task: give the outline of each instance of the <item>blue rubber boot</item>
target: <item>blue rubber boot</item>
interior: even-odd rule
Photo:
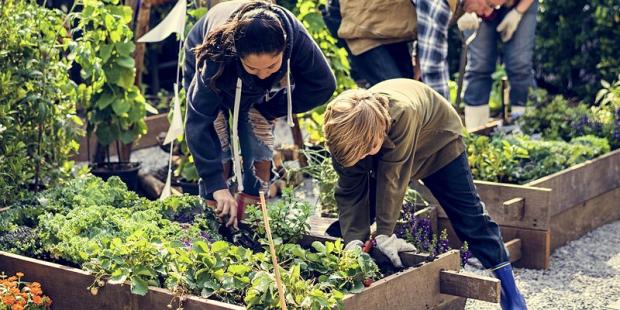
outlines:
[[[503,310],[526,310],[527,308],[524,298],[519,291],[516,285],[512,268],[511,264],[507,264],[507,265],[493,271],[496,276],[501,282],[501,292],[500,305]]]

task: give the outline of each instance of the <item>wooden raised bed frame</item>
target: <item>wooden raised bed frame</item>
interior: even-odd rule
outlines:
[[[347,294],[343,301],[345,309],[464,309],[467,297],[493,302],[499,302],[500,284],[497,279],[469,274],[460,273],[460,255],[456,249],[438,256],[433,262],[427,262],[427,256],[407,253],[400,254],[404,264],[411,267],[403,271],[378,280],[359,294]],[[47,295],[53,299],[55,309],[164,309],[174,298],[173,294],[166,289],[151,287],[145,297],[131,294],[129,285],[105,284],[94,297],[87,288],[93,283],[94,277],[83,270],[0,251],[0,269],[9,274],[24,272],[26,281],[36,281],[41,283]],[[238,306],[194,296],[187,296],[182,307],[188,310],[196,309],[228,310],[245,308]],[[306,245],[316,240],[329,240],[325,237],[310,234],[301,242]]]
[[[478,192],[491,218],[501,226],[502,233],[505,241],[517,238],[522,240],[522,257],[515,265],[523,268],[548,269],[551,251],[571,241],[600,226],[620,219],[620,150],[616,150],[599,157],[522,185],[518,185],[483,181],[474,181]],[[442,228],[447,228],[451,241],[456,241],[450,245],[458,248],[459,243],[444,211],[438,212],[438,225]],[[420,184],[415,186],[428,201],[435,205],[439,205],[427,188]]]

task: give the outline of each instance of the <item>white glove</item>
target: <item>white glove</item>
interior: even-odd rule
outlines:
[[[361,250],[364,244],[365,243],[360,240],[353,240],[346,244],[346,245],[344,249],[349,251],[358,248]]]
[[[501,32],[501,38],[503,42],[509,41],[512,37],[517,28],[522,17],[522,14],[517,11],[516,9],[512,9],[504,18],[501,22],[496,29],[497,32]]]
[[[416,247],[402,239],[398,238],[393,233],[390,237],[383,235],[379,235],[375,238],[376,242],[376,247],[391,260],[392,263],[395,267],[399,268],[403,267],[402,262],[399,256],[398,252],[407,252],[416,251]]]
[[[459,30],[462,31],[470,30],[474,30],[478,29],[480,24],[480,20],[476,13],[472,12],[470,13],[466,13],[461,16],[457,21],[457,25]]]

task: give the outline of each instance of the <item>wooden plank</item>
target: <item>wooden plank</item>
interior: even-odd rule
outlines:
[[[620,220],[620,188],[616,188],[583,203],[574,206],[552,217],[551,222],[551,250],[555,249],[571,241],[579,238],[588,232],[605,224]]]
[[[550,231],[533,230],[521,228],[504,226],[500,226],[501,233],[504,241],[509,240],[505,245],[509,251],[510,260],[518,267],[537,269],[548,269],[549,263],[551,248],[551,235]],[[446,229],[448,234],[449,246],[456,249],[460,248],[462,243],[456,234],[449,220],[440,214],[439,221],[439,229]],[[520,239],[520,251],[514,250],[518,245],[517,241],[511,241],[515,239]]]
[[[521,251],[522,243],[520,239],[513,239],[505,243],[505,247],[508,252],[510,257],[510,262],[513,263],[521,259],[522,255]]]
[[[94,282],[94,277],[85,271],[78,269],[0,251],[0,265],[2,270],[9,274],[13,274],[17,272],[25,272],[25,280],[40,282],[46,294],[52,298],[55,309],[87,309],[91,310],[118,309],[128,310],[133,309],[164,309],[175,298],[170,292],[164,289],[151,287],[145,296],[131,294],[129,284],[121,285],[107,284],[101,288],[96,296],[92,295],[87,288]],[[205,309],[216,310],[245,309],[241,307],[220,302],[196,297],[189,297],[184,304],[184,309],[192,310]]]
[[[440,291],[442,294],[446,294],[496,303],[499,303],[500,299],[501,291],[500,281],[498,279],[485,276],[482,276],[471,273],[448,270],[440,271]]]
[[[551,251],[550,243],[551,237],[550,231],[531,230],[511,227],[501,227],[502,236],[504,240],[521,239],[521,258],[513,264],[514,266],[522,268],[539,269],[546,269],[549,267]]]
[[[438,305],[455,299],[451,296],[440,293],[439,271],[444,270],[460,270],[460,257],[458,251],[453,250],[446,253],[439,255],[437,259],[431,263],[427,263],[417,268],[409,268],[402,272],[389,276],[374,283],[361,294],[351,295],[346,295],[343,302],[346,309],[436,309]]]
[[[500,225],[505,226],[519,227],[528,229],[547,230],[549,223],[549,202],[551,190],[546,188],[480,181],[474,181],[478,193],[485,205],[486,210],[494,221]],[[426,200],[435,205],[440,205],[428,188],[417,182],[413,184],[415,189],[419,191]],[[512,200],[516,198],[520,198],[523,200]],[[503,204],[506,202],[511,202],[508,204]]]
[[[614,189],[620,187],[620,150],[617,150],[592,160],[588,161],[534,181],[527,184],[529,186],[543,187],[553,189],[550,202],[550,214],[553,215],[560,213],[564,210]]]

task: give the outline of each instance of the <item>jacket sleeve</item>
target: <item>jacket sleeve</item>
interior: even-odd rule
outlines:
[[[394,131],[389,133],[390,138],[396,147],[392,149],[384,149],[377,164],[376,210],[377,234],[392,235],[396,223],[399,217],[407,187],[410,181],[412,174],[417,136],[417,127],[418,117],[416,112],[413,107],[408,107],[403,112],[392,126]]]
[[[294,87],[292,93],[293,113],[300,113],[308,111],[327,102],[334,92],[336,88],[336,81],[327,61],[323,55],[320,49],[305,30],[299,30],[296,35],[297,38],[294,44],[291,57],[291,70],[294,81]],[[287,115],[287,99],[286,92],[282,91],[269,101],[255,107],[268,119],[273,119]],[[281,65],[286,66],[286,62]]]
[[[338,208],[339,220],[342,233],[345,244],[353,240],[359,240],[364,241],[369,237],[370,231],[369,177],[372,166],[372,159],[368,157],[351,167],[344,167],[334,161],[333,165],[339,177],[335,189],[335,197]]]
[[[185,133],[188,146],[190,151],[194,158],[195,164],[199,175],[205,184],[207,193],[212,193],[217,190],[228,188],[223,175],[222,155],[221,144],[214,127],[214,122],[219,112],[222,101],[222,97],[215,93],[206,85],[204,75],[198,74],[194,76],[190,86],[187,97],[187,116],[185,128]]]

